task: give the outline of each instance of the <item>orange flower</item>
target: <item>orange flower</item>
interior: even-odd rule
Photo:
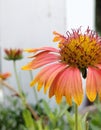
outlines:
[[[82,77],[87,79],[86,80],[86,94],[90,101],[94,101],[96,97],[97,93],[101,99],[101,39],[96,32],[93,31],[89,29],[89,26],[86,31],[83,33],[81,32],[81,28],[80,28],[76,30],[72,30],[72,32],[68,32],[67,31],[66,36],[64,36],[56,32],[54,32],[55,37],[53,41],[55,42],[59,42],[59,49],[57,49],[50,47],[46,47],[31,49],[27,49],[26,51],[33,54],[34,51],[34,55],[30,58],[34,59],[31,62],[21,68],[24,70],[31,70],[43,67],[37,75],[33,80],[30,85],[33,86],[37,83],[38,83],[38,90],[40,90],[44,85],[44,90],[45,94],[48,89],[49,89],[49,97],[51,97],[55,95],[57,103],[61,103],[62,96],[65,96],[66,98],[67,103],[72,104],[72,98],[79,106],[81,103],[83,98]]]
[[[15,60],[13,61],[18,60],[19,60],[23,58],[22,54],[23,52],[23,50],[19,49],[6,49],[4,50],[6,55],[5,58],[7,60]]]
[[[0,77],[2,80],[6,80],[7,78],[11,76],[11,73],[7,72],[5,73],[0,73]]]

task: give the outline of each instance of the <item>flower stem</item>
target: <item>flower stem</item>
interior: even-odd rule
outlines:
[[[97,103],[99,106],[100,103],[100,99],[98,94],[97,96]]]
[[[25,98],[22,92],[22,87],[21,89],[20,81],[18,77],[16,66],[16,62],[14,61],[13,60],[14,71],[15,75],[18,88],[19,93],[21,97],[23,104],[24,105],[26,103]]]
[[[37,103],[38,101],[38,96],[36,92],[35,87],[32,89],[34,90],[34,94],[36,101]],[[32,71],[29,71],[31,79],[32,80],[33,80],[33,76]]]
[[[21,95],[22,91],[20,83],[17,72],[16,66],[16,62],[14,61],[13,63],[14,67],[14,71],[16,79],[17,85],[18,85],[18,89]]]
[[[35,127],[33,126],[35,125],[33,121],[32,115],[31,115],[32,113],[36,120],[37,118],[38,120],[38,117],[36,113],[35,114],[31,106],[27,103],[25,95],[24,95],[21,87],[19,78],[17,73],[16,62],[15,61],[13,62],[14,68],[14,69],[16,80],[18,87],[20,98],[21,96],[22,103],[24,110],[22,111],[23,117],[23,118],[25,122],[26,127],[31,130],[34,130]]]
[[[86,122],[86,130],[90,129],[89,128],[89,124],[87,120]]]
[[[78,130],[78,107],[76,103],[75,104],[75,130]]]

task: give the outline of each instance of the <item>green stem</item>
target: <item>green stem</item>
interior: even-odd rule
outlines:
[[[34,94],[36,101],[37,103],[38,101],[38,96],[36,92],[35,87],[32,89],[34,90]],[[33,80],[33,76],[32,71],[29,71],[30,73],[31,80]]]
[[[76,103],[75,104],[75,130],[78,130],[78,107]]]
[[[25,104],[26,100],[25,102],[25,98],[22,92],[22,88],[21,87],[19,78],[17,73],[16,62],[17,61],[13,61],[14,71],[15,75],[18,88],[19,93],[21,97],[23,104]]]
[[[27,103],[25,95],[24,95],[21,87],[19,78],[17,72],[16,64],[14,60],[13,64],[14,66],[14,71],[16,79],[16,80],[18,87],[19,92],[22,102],[22,104],[24,108],[23,113],[23,117],[25,121],[25,124],[28,129],[29,130],[34,130],[35,127],[33,123],[33,119],[31,113],[29,113],[34,111],[33,110]],[[34,117],[36,115],[37,116],[34,112]],[[30,108],[28,111],[27,108]],[[30,109],[30,112],[29,111]]]
[[[86,123],[86,130],[89,130],[89,124],[87,120]]]
[[[100,99],[98,94],[97,96],[97,103],[99,106],[100,103]]]
[[[14,61],[13,63],[14,67],[14,71],[16,79],[17,85],[18,85],[18,89],[20,94],[22,93],[22,91],[20,83],[17,72],[16,66],[16,62]]]

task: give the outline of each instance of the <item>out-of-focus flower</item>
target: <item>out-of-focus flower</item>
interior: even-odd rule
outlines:
[[[5,54],[6,54],[4,58],[7,60],[15,60],[13,61],[18,60],[19,60],[23,58],[23,54],[22,56],[23,50],[21,49],[13,49],[9,48],[11,49],[4,49]]]
[[[0,73],[0,78],[3,80],[5,80],[11,76],[11,73],[7,72],[5,73]]]
[[[38,83],[38,90],[40,90],[44,85],[44,91],[45,93],[49,87],[49,97],[51,97],[55,95],[57,103],[60,103],[62,96],[66,96],[66,100],[71,106],[72,102],[72,98],[79,106],[81,103],[83,98],[82,77],[87,79],[86,80],[86,94],[90,101],[94,101],[96,97],[97,93],[101,99],[101,39],[96,32],[89,29],[89,26],[83,34],[80,28],[76,30],[72,30],[71,32],[67,31],[65,36],[62,35],[56,32],[54,32],[55,37],[53,41],[59,43],[58,45],[59,49],[57,49],[50,47],[46,47],[31,49],[25,50],[30,53],[34,53],[34,55],[30,58],[34,58],[31,62],[21,68],[24,70],[31,70],[43,67],[37,75],[33,80],[30,85],[33,86],[37,83]]]

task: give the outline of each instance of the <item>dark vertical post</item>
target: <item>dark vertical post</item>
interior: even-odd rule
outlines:
[[[2,71],[2,57],[1,46],[0,47],[0,74]]]
[[[96,0],[95,14],[95,25],[96,31],[98,31],[100,35],[101,33],[101,0]]]

